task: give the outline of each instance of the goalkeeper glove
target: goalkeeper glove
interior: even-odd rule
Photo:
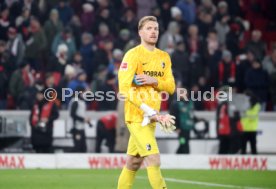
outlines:
[[[140,109],[142,109],[144,113],[144,117],[142,122],[142,126],[146,126],[147,125],[153,120],[157,122],[159,122],[160,126],[162,131],[166,133],[171,133],[177,128],[173,125],[175,124],[175,117],[169,114],[162,115],[158,115],[156,111],[147,105],[143,103],[142,103],[140,107]]]
[[[166,115],[157,115],[156,119],[157,123],[158,121],[160,125],[162,131],[166,133],[172,133],[176,128],[174,124],[175,124],[175,116],[173,116],[169,114],[164,114]]]
[[[150,117],[151,117],[157,114],[157,112],[153,109],[144,103],[142,103],[140,107],[140,109],[142,109],[144,113],[144,117],[142,122],[142,126],[146,126],[147,125],[151,122]]]

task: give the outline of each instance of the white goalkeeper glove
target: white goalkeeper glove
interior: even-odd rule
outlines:
[[[151,122],[150,117],[155,116],[153,115],[157,115],[157,112],[153,109],[144,103],[142,103],[140,107],[140,109],[142,109],[144,113],[144,117],[142,122],[142,126],[146,126],[147,125]]]
[[[164,114],[166,115],[157,115],[156,117],[156,121],[159,122],[160,126],[162,131],[166,133],[174,133],[172,132],[176,129],[175,124],[175,116],[173,116],[169,114]]]

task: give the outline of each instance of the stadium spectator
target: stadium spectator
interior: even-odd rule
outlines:
[[[177,127],[176,131],[178,135],[179,145],[179,146],[176,152],[178,154],[189,154],[190,152],[190,147],[189,143],[190,139],[190,131],[194,129],[195,123],[197,119],[194,115],[194,104],[193,102],[188,95],[188,94],[187,90],[186,96],[182,95],[180,100],[176,100],[176,98],[172,103],[170,109],[170,114],[175,116],[176,117],[175,122],[176,127]],[[180,86],[178,83],[178,87],[182,88],[182,87],[181,83]]]
[[[142,18],[142,17],[147,15],[151,15],[151,10],[157,5],[156,0],[150,0],[152,1],[144,0],[138,0],[140,1],[136,1],[137,7],[137,18],[138,20]]]
[[[23,32],[24,29],[29,26],[31,18],[31,14],[30,9],[27,8],[23,8],[22,11],[21,15],[16,18],[15,23],[15,24],[18,29],[18,31]]]
[[[93,26],[95,21],[95,15],[94,6],[88,3],[86,3],[82,5],[82,12],[80,18],[81,23],[82,27],[82,31],[85,32],[92,32],[92,30],[91,26]]]
[[[273,110],[276,111],[276,47],[273,47],[272,51],[270,56],[265,57],[262,64],[264,70],[269,74],[270,86],[270,94],[273,107]]]
[[[61,106],[62,109],[66,109],[66,105],[64,101],[62,95],[63,95],[63,91],[67,86],[68,88],[68,84],[75,78],[77,72],[76,71],[73,66],[72,66],[68,64],[67,64],[65,68],[64,74],[60,80],[58,85],[57,86],[57,91],[58,95],[57,97],[61,102],[62,103]]]
[[[69,61],[68,52],[68,48],[66,44],[59,44],[56,54],[51,58],[51,60],[47,66],[47,70],[49,71],[56,72],[60,73],[62,75],[64,74],[64,70],[66,65],[67,65]]]
[[[173,7],[169,10],[171,10],[171,15],[172,19],[170,20],[177,22],[179,27],[180,27],[179,31],[180,30],[179,34],[183,37],[186,36],[187,32],[188,25],[186,21],[184,19],[183,21],[182,14],[181,10],[177,7]]]
[[[106,82],[105,80],[104,84],[99,86],[98,91],[100,91],[104,94],[104,98],[100,103],[98,110],[102,111],[115,110],[117,106],[117,98],[115,98],[117,95],[117,91],[118,91],[116,83],[116,75],[115,75],[112,73],[108,73],[106,77]],[[116,99],[110,100],[111,99],[110,95],[114,98]]]
[[[226,38],[226,48],[231,52],[233,57],[235,57],[241,53],[240,46],[240,37],[242,33],[241,26],[239,24],[235,23],[231,23],[230,26],[230,31],[227,33]]]
[[[240,10],[243,14],[245,18],[251,22],[254,22],[254,19],[259,18],[261,18],[263,13],[263,8],[262,3],[267,1],[262,1],[258,0],[254,1],[246,0],[242,0],[244,1],[241,1],[239,6]]]
[[[104,83],[106,80],[106,78],[108,71],[107,67],[103,65],[100,65],[97,70],[95,75],[94,76],[93,80],[91,84],[91,88],[92,92],[94,92],[98,91],[100,86],[104,85]]]
[[[95,52],[95,55],[93,61],[94,61],[93,70],[98,70],[96,69],[100,66],[99,65],[109,66],[108,65],[112,58],[112,53],[113,47],[114,45],[112,40],[108,40],[109,39],[102,41],[102,42],[99,47]]]
[[[172,53],[171,57],[172,63],[172,67],[174,75],[177,78],[182,82],[184,86],[190,86],[190,77],[189,79],[190,73],[190,67],[189,56],[187,52],[186,53],[186,48],[184,43],[185,42],[181,41],[176,44],[176,48],[174,52]]]
[[[69,29],[70,27],[72,31],[72,38],[74,39],[76,47],[76,49],[79,49],[81,44],[81,43],[82,28],[81,28],[82,26],[80,21],[80,17],[79,19],[78,15],[73,15],[73,16],[70,21],[68,25]]]
[[[25,42],[26,47],[25,54],[25,59],[29,61],[31,65],[32,68],[39,71],[43,69],[43,64],[44,56],[47,45],[47,40],[43,29],[41,26],[39,21],[35,19],[31,19],[30,21],[30,25],[28,29],[30,31],[30,35],[26,41]]]
[[[108,66],[108,71],[109,73],[113,73],[116,77],[117,76],[119,69],[120,65],[122,61],[123,56],[123,52],[119,49],[114,49],[113,52],[113,57],[110,62]]]
[[[0,41],[0,108],[1,110],[5,110],[7,107],[7,102],[8,88],[8,84],[9,80],[7,70],[6,70],[8,62],[8,58],[6,52],[6,45],[4,41]]]
[[[80,52],[76,52],[73,57],[73,60],[71,64],[69,65],[72,65],[76,73],[79,73],[84,71],[85,70],[84,61],[83,63],[83,58]]]
[[[19,33],[17,33],[17,29],[13,27],[9,27],[8,32],[8,36],[9,40],[7,42],[7,46],[9,57],[10,63],[14,65],[15,68],[17,68],[23,60],[23,59],[25,55],[25,45],[23,41],[22,35]]]
[[[201,0],[201,4],[199,5],[198,10],[200,12],[204,12],[212,15],[213,16],[215,15],[216,11],[216,7],[213,3],[212,0]]]
[[[36,153],[49,153],[53,152],[52,146],[53,136],[53,123],[59,116],[59,112],[57,107],[54,101],[47,101],[44,97],[44,90],[41,90],[37,92],[36,97],[36,102],[32,108],[30,116],[31,134],[31,141],[34,149]]]
[[[173,2],[169,0],[163,0],[161,1],[157,1],[158,4],[159,2],[159,6],[161,10],[161,18],[164,24],[165,29],[167,28],[168,24],[171,20],[172,17],[170,17],[174,14],[171,13],[171,8],[174,4],[175,6],[175,2]],[[182,13],[181,15],[181,20],[182,18]],[[180,11],[181,13],[181,10]]]
[[[268,74],[272,74],[276,72],[276,46],[274,47],[273,48],[271,54],[271,55],[266,56],[263,61],[262,64],[263,69],[266,71],[267,71]]]
[[[57,87],[59,83],[61,78],[56,76],[54,73],[48,72],[50,73],[46,73],[45,76],[45,87],[46,89],[50,88],[51,89],[55,89],[55,97],[57,97],[56,94],[57,96],[56,90],[57,92]],[[58,108],[60,107],[60,103],[59,99],[55,99],[55,103],[58,107]]]
[[[39,9],[37,1],[33,0],[24,0],[19,2],[20,4],[21,9],[23,7],[29,9],[31,13],[31,15],[34,15],[35,17],[39,17]]]
[[[120,29],[119,37],[115,39],[114,46],[114,48],[121,49],[119,50],[124,50],[126,45],[130,39],[131,34],[129,30],[127,29],[122,29],[121,31]]]
[[[255,56],[252,51],[248,50],[245,54],[240,55],[237,60],[237,68],[236,77],[236,81],[238,92],[242,93],[246,89],[245,82],[245,77],[246,73],[251,67],[251,66],[255,60],[256,59]]]
[[[45,86],[45,84],[47,85],[54,82],[49,80],[53,80],[51,77],[53,76],[49,73],[48,72],[45,76],[39,73],[37,73],[32,75],[34,80],[32,85],[25,87],[24,92],[22,92],[20,96],[19,101],[17,104],[18,108],[22,110],[31,110],[34,105],[36,101],[36,96],[37,92],[42,90]],[[51,86],[53,86],[52,84]]]
[[[20,104],[18,105],[19,109],[24,110],[28,110],[32,109],[32,108],[36,102],[36,96],[38,92],[44,89],[45,85],[45,83],[39,75],[38,73],[35,78],[35,84],[25,89],[24,94],[23,92],[20,98]]]
[[[190,25],[188,29],[188,35],[186,37],[186,46],[190,56],[190,60],[191,62],[195,62],[198,58],[200,59],[203,54],[203,51],[201,47],[203,46],[203,41],[201,36],[199,36],[198,29],[199,28],[195,25]]]
[[[101,23],[98,28],[98,33],[95,37],[94,41],[96,45],[97,45],[99,49],[100,48],[103,46],[104,41],[110,40],[108,41],[113,41],[113,36],[110,32],[109,26],[104,23]]]
[[[214,30],[210,30],[207,35],[206,42],[206,49],[207,51],[205,56],[209,57],[215,54],[219,49],[219,42],[217,32]]]
[[[95,72],[95,66],[93,58],[94,58],[94,54],[93,47],[94,49],[93,37],[90,33],[84,32],[82,35],[82,42],[80,48],[80,53],[82,57],[83,60],[82,61],[83,63],[82,68],[85,70],[88,77],[88,79],[86,80],[91,81],[93,78],[93,76]]]
[[[66,90],[65,95],[67,95],[71,96],[66,98],[65,99],[65,105],[69,105],[68,104],[72,96],[69,95],[72,92],[73,92],[74,95],[74,90],[75,92],[77,88],[81,86],[82,87],[88,90],[89,88],[89,86],[87,82],[86,83],[87,77],[87,76],[85,72],[83,71],[79,72],[81,73],[76,73],[76,77],[69,82],[66,88],[68,88],[68,90],[71,90],[71,92],[67,91]]]
[[[192,96],[196,99],[202,98],[202,93],[205,92],[206,88],[205,85],[207,85],[203,82],[207,82],[206,81],[205,77],[201,77],[199,78],[199,82],[200,83],[191,85],[191,90],[189,91],[192,91],[194,96]],[[195,100],[197,101],[193,101],[194,105],[194,109],[200,111],[204,110],[204,104],[203,100]]]
[[[46,36],[47,42],[47,50],[50,55],[52,44],[52,43],[54,39],[57,34],[62,32],[63,28],[63,25],[59,18],[59,14],[57,10],[56,9],[52,9],[50,13],[49,18],[45,23],[44,26],[44,31]]]
[[[245,79],[245,84],[246,88],[254,93],[260,101],[261,105],[261,110],[264,111],[266,110],[266,106],[268,98],[269,84],[269,77],[267,72],[263,70],[260,61],[256,60],[255,60],[251,66],[253,66],[246,72]]]
[[[115,114],[107,114],[99,119],[97,123],[96,134],[96,143],[95,152],[97,153],[101,153],[102,151],[101,147],[104,139],[106,140],[106,143],[105,143],[108,148],[108,152],[110,153],[114,153],[115,142],[116,130],[116,125],[117,115]]]
[[[93,33],[96,35],[101,35],[101,28],[100,30],[101,25],[106,25],[108,28],[109,32],[113,35],[117,34],[117,29],[115,25],[115,22],[114,17],[112,17],[110,13],[111,11],[110,9],[106,8],[99,10],[99,14],[96,16],[95,23],[92,27]]]
[[[135,13],[131,8],[127,8],[122,16],[120,20],[120,28],[123,29],[127,29],[131,34],[136,31],[137,27],[137,19]]]
[[[176,4],[176,6],[180,9],[182,13],[182,17],[184,21],[186,21],[190,26],[190,24],[194,24],[194,23],[196,19],[196,2],[195,4],[194,0],[178,0]]]
[[[265,56],[266,50],[266,46],[264,42],[264,41],[261,40],[262,34],[263,33],[259,30],[253,30],[251,36],[251,40],[247,43],[246,48],[247,49],[252,51],[255,55],[255,57],[259,59],[260,60],[262,60]]]
[[[207,70],[209,74],[210,82],[213,86],[217,86],[218,76],[218,69],[219,61],[221,61],[221,52],[219,47],[219,43],[218,36],[215,30],[210,30],[207,35],[206,41],[204,41],[203,45],[203,53],[205,53],[201,55],[202,57],[202,62],[201,64],[205,63],[205,65],[203,66],[207,67]],[[201,69],[200,76],[207,75],[203,72],[205,71],[202,67]],[[197,70],[195,69],[194,69],[195,71]],[[198,78],[197,76],[196,80]]]
[[[213,16],[211,14],[204,12],[199,12],[199,14],[196,21],[196,24],[198,27],[199,34],[205,38],[206,38],[209,31],[213,29],[214,25]]]
[[[117,18],[118,14],[118,13],[115,9],[114,4],[112,3],[108,0],[97,0],[97,7],[98,5],[97,10],[98,8],[97,14],[98,16],[101,12],[101,10],[106,9],[110,12],[109,13],[110,18]],[[115,3],[117,5],[118,3],[119,2]]]
[[[216,124],[217,134],[219,141],[219,145],[218,154],[229,154],[231,145],[231,135],[233,131],[232,131],[231,127],[230,114],[229,109],[230,111],[229,102],[227,99],[224,99],[220,98],[219,100],[219,104],[216,111]],[[227,89],[221,88],[221,90],[228,91]]]
[[[59,15],[59,16],[64,26],[68,26],[67,25],[71,19],[74,13],[73,9],[70,7],[67,1],[68,0],[60,0],[59,2],[58,0],[58,5],[56,7],[57,11],[58,9]]]
[[[177,22],[172,21],[172,22],[169,23],[168,28],[163,35],[161,35],[159,43],[159,48],[169,53],[170,54],[172,54],[175,48],[177,43],[181,41],[183,41],[183,37],[180,34],[180,30],[179,26]]]
[[[85,99],[83,98],[83,94],[86,90],[87,89],[82,86],[78,86],[76,90],[74,90],[78,93],[74,93],[75,95],[71,100],[68,105],[68,109],[70,116],[71,129],[70,132],[72,135],[73,140],[74,144],[73,152],[76,152],[83,153],[87,152],[86,136],[85,131],[85,123],[89,123],[91,126],[90,121],[90,119],[86,117],[86,109],[87,111]]]
[[[136,2],[135,0],[125,0],[127,1],[123,1],[123,5],[124,7],[128,7],[131,8],[135,13],[137,9]]]
[[[88,89],[88,85],[86,81],[87,77],[86,73],[83,71],[79,72],[81,73],[77,73],[76,78],[74,79],[70,82],[69,82],[67,87],[73,90],[74,91],[80,86],[85,87],[83,88]]]
[[[257,143],[256,136],[257,138],[257,133],[259,118],[259,113],[261,109],[261,106],[259,102],[258,103],[258,98],[255,96],[253,92],[249,91],[248,91],[245,93],[249,96],[250,102],[250,107],[246,111],[244,115],[241,120],[243,129],[242,144],[242,154],[246,154],[247,144],[247,142],[249,142],[251,147],[251,154],[257,154]]]
[[[1,5],[0,14],[0,40],[2,40],[6,41],[8,38],[7,34],[8,30],[11,25],[9,18],[9,14],[10,14],[9,8],[4,5],[3,8]]]
[[[240,98],[238,94],[237,95],[237,91],[236,87],[231,87],[231,94],[228,94],[232,97],[231,101],[229,98],[228,107],[228,112],[231,129],[230,139],[229,154],[236,154],[240,153],[242,142],[242,129],[241,118],[241,114],[244,113],[244,109],[240,108],[241,106],[245,106],[247,105],[244,99]],[[227,86],[226,89],[229,93],[229,89]]]
[[[230,31],[230,28],[227,22],[229,21],[230,17],[228,16],[224,16],[220,18],[216,21],[215,26],[216,32],[217,30],[218,38],[219,42],[221,46],[224,46],[226,41],[226,37],[227,33]]]
[[[235,83],[236,75],[236,65],[234,61],[232,59],[232,55],[230,51],[226,50],[225,49],[222,53],[222,59],[220,63],[219,61],[218,70],[218,78],[219,86],[227,85],[231,85],[232,87]]]
[[[67,28],[64,28],[62,32],[57,34],[55,37],[53,42],[52,43],[51,51],[53,55],[56,55],[58,51],[58,48],[60,44],[64,44],[66,45],[68,50],[68,55],[67,53],[68,60],[71,60],[73,56],[76,51],[76,44],[73,36],[72,35],[72,30],[70,28],[66,27]]]
[[[26,89],[34,85],[34,78],[33,74],[31,70],[30,63],[25,61],[22,63],[21,64],[19,69],[18,69],[14,72],[13,73],[10,79],[9,86],[9,92],[13,98],[18,108],[19,106],[20,108],[20,102],[24,102],[22,98],[25,94],[24,93]]]
[[[217,6],[218,8],[215,16],[215,20],[218,21],[222,20],[224,17],[224,22],[225,20],[229,20],[230,16],[228,12],[228,5],[226,1],[220,1]],[[229,19],[226,19],[227,18]]]

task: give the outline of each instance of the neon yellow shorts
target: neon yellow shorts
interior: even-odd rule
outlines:
[[[134,156],[139,155],[142,157],[154,154],[158,154],[160,152],[159,151],[157,143],[155,136],[155,132],[156,124],[154,123],[150,124],[146,126],[141,126],[141,123],[127,123],[127,126],[130,133],[130,136],[128,145],[127,154],[130,155]]]

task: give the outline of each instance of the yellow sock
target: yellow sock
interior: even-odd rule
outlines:
[[[151,185],[153,189],[167,189],[166,184],[162,176],[161,171],[159,166],[151,166],[147,167],[148,178]]]
[[[132,187],[136,172],[137,171],[134,171],[130,170],[125,167],[124,167],[120,175],[118,182],[118,188],[116,189],[131,189]]]

